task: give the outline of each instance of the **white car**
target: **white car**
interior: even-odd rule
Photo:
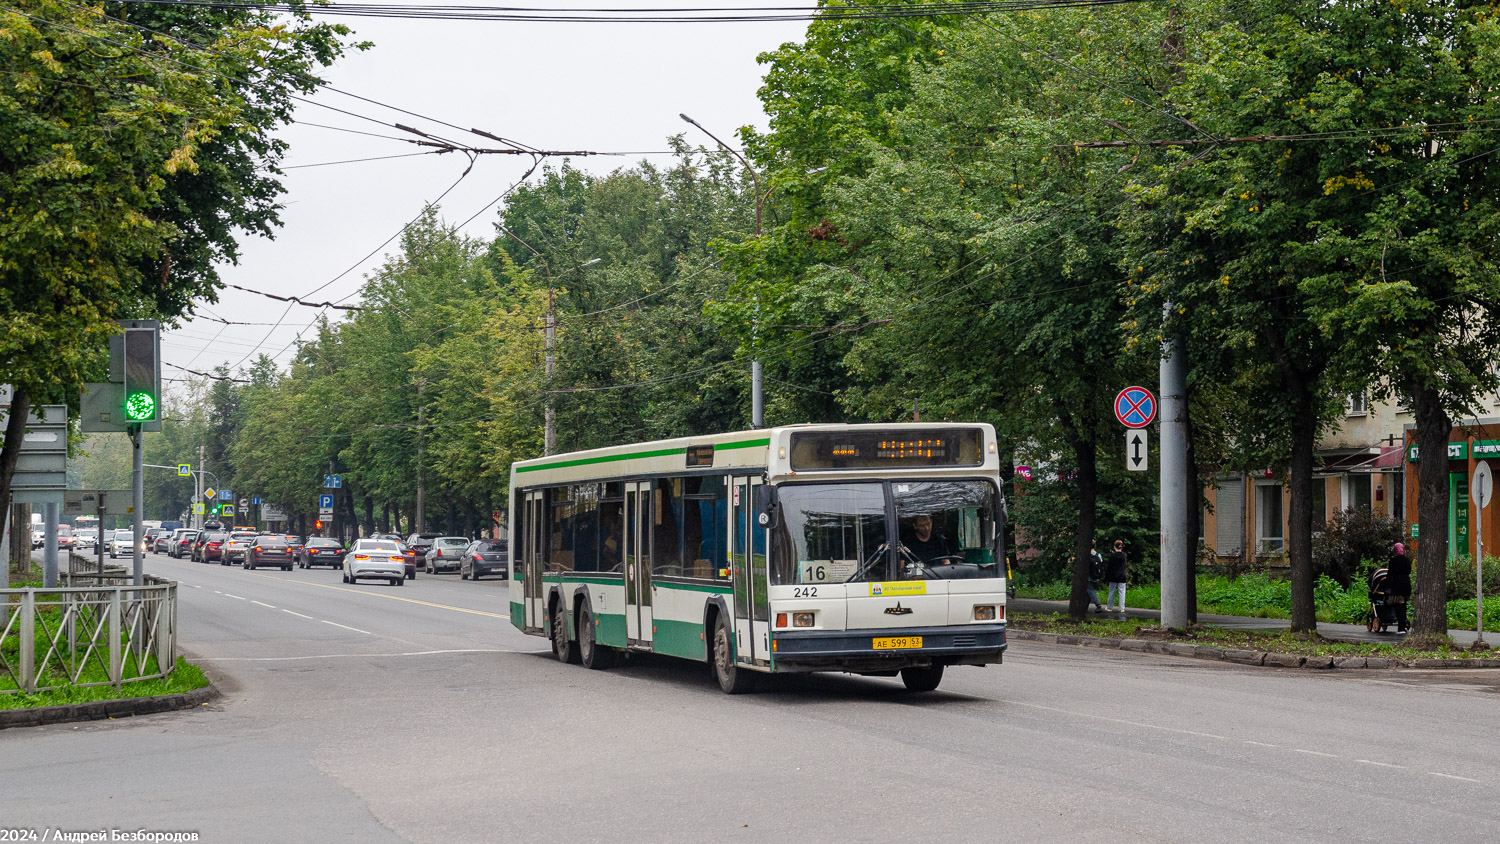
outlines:
[[[343,582],[355,583],[362,578],[376,578],[388,580],[393,587],[403,585],[405,581],[406,561],[400,544],[390,540],[375,540],[364,538],[356,540],[344,557],[343,564]]]
[[[34,528],[32,532],[32,548],[35,549],[41,548],[45,543],[45,530],[38,528]]]
[[[114,560],[119,556],[133,556],[133,549],[135,544],[133,532],[129,530],[116,530],[108,541],[109,557]]]
[[[98,537],[97,529],[89,528],[85,528],[75,531],[75,548],[93,548],[97,545]]]

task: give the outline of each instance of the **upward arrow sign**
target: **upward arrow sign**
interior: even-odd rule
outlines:
[[[1131,471],[1145,471],[1148,466],[1148,458],[1149,454],[1146,429],[1127,429],[1126,434],[1126,468]]]

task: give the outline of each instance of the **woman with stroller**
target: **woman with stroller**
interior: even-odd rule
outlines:
[[[1403,543],[1397,541],[1393,547],[1393,553],[1387,565],[1387,602],[1391,604],[1397,615],[1398,634],[1406,632],[1408,627],[1407,604],[1412,592],[1411,575],[1411,563],[1406,555]]]

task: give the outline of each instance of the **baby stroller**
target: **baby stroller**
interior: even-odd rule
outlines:
[[[1378,568],[1368,576],[1367,596],[1370,603],[1366,616],[1367,631],[1385,633],[1388,627],[1397,623],[1395,606],[1390,602],[1387,582],[1388,578],[1387,568]]]

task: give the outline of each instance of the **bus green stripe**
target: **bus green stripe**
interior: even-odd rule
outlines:
[[[589,583],[610,585],[611,584],[623,584],[623,574],[612,574],[557,573],[559,574],[543,574],[543,582],[574,583]]]
[[[663,589],[673,589],[687,591],[693,591],[722,594],[732,594],[732,586],[725,586],[702,584],[683,584],[671,582],[653,581],[651,585]]]
[[[671,448],[647,451],[632,452],[594,457],[555,461],[547,463],[516,467],[516,473],[522,473],[550,469],[558,469],[586,465],[621,461],[632,459],[682,455],[686,453],[686,447]],[[728,450],[769,445],[769,438],[714,444],[715,450]]]

